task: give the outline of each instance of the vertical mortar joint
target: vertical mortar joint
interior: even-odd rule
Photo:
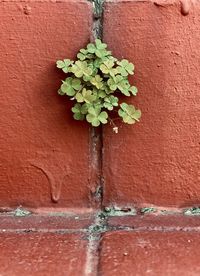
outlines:
[[[98,39],[96,38],[102,39],[102,26],[103,10],[103,6],[104,0],[88,0],[93,3],[93,39]]]
[[[91,192],[91,198],[93,206],[100,207],[102,207],[103,192],[103,188],[102,165],[102,151],[103,147],[102,134],[102,127],[94,128],[96,127],[91,127],[90,132],[90,166],[91,170],[90,175],[90,183],[92,187]],[[103,6],[104,0],[89,0],[93,5],[93,20],[92,33],[91,40],[93,41],[98,38],[102,39],[103,32],[102,34],[103,9]]]

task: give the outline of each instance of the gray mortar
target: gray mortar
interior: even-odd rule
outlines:
[[[97,213],[96,216],[94,224],[91,225],[88,229],[88,238],[91,242],[91,240],[96,240],[96,241],[100,240],[101,236],[101,234],[109,231],[122,230],[128,231],[133,230],[131,227],[122,226],[120,227],[114,227],[108,226],[108,218],[111,217],[130,216],[135,216],[136,214],[136,210],[133,208],[127,211],[123,211],[123,210],[117,207],[105,207],[104,210]]]
[[[94,39],[98,39],[96,38],[102,39],[102,29],[103,11],[103,6],[104,0],[90,0],[88,1],[93,3],[93,31],[92,29]]]
[[[94,15],[95,18],[99,18],[102,17],[103,11],[103,4],[104,0],[90,0],[88,1],[93,3]]]

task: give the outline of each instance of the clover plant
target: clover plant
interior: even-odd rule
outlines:
[[[129,83],[128,76],[134,74],[134,65],[125,59],[119,60],[112,56],[112,52],[107,50],[107,45],[100,40],[96,38],[95,43],[89,43],[85,49],[80,49],[80,51],[77,55],[77,61],[73,61],[69,59],[59,60],[57,62],[57,67],[67,74],[67,78],[63,80],[60,88],[57,92],[61,95],[68,95],[75,103],[72,109],[74,120],[85,120],[93,126],[97,127],[101,124],[111,123],[115,132],[118,132],[118,128],[114,123],[115,118],[111,119],[110,114],[115,111],[125,124],[133,124],[141,118],[141,111],[137,109],[132,105],[123,102],[119,102],[119,98],[120,94],[127,96],[136,96],[137,92],[137,88]]]

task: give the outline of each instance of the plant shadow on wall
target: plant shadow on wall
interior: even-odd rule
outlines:
[[[119,101],[119,96],[123,95],[128,97],[137,95],[137,88],[129,83],[128,76],[134,74],[134,65],[125,59],[120,61],[112,56],[112,52],[107,50],[107,45],[97,38],[94,43],[89,43],[85,49],[80,49],[80,51],[77,55],[78,60],[74,61],[67,59],[57,61],[57,67],[67,74],[67,78],[63,80],[60,88],[58,92],[61,96],[65,95],[69,96],[71,100],[76,102],[72,108],[73,116],[75,120],[85,120],[94,127],[97,127],[101,124],[111,124],[115,133],[118,133],[118,128],[114,121],[120,118],[124,123],[133,124],[141,118],[141,111],[132,105]]]

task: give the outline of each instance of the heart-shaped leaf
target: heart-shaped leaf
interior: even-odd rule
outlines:
[[[107,48],[107,44],[103,43],[102,43],[100,39],[97,39],[95,40],[96,48],[100,50],[105,49]]]
[[[75,64],[72,65],[72,69],[71,70],[77,78],[80,78],[84,76],[90,76],[92,73],[92,69],[88,67],[88,65],[86,61],[76,61]]]
[[[99,123],[106,124],[107,122],[108,115],[105,111],[101,111],[101,108],[97,107],[90,107],[88,110],[88,116],[87,114],[86,119],[90,124],[91,122],[92,126],[97,127],[101,124]]]
[[[71,67],[70,69],[70,67],[73,63],[74,62],[69,59],[65,59],[62,61],[63,60],[59,60],[56,62],[57,68],[64,70],[62,71],[66,73],[70,72]]]
[[[123,76],[128,76],[130,74],[132,75],[133,74],[134,66],[131,62],[130,64],[129,61],[125,59],[123,59],[123,60],[119,62],[118,60],[117,64],[119,65],[117,68],[119,73]]]
[[[120,75],[118,75],[114,77],[109,79],[107,83],[108,83],[109,88],[114,91],[118,89],[125,95],[127,96],[131,96],[130,95],[129,91],[130,85],[127,79],[125,79]]]
[[[128,105],[127,103],[124,103],[120,104],[120,106],[121,107],[118,111],[119,116],[123,118],[124,123],[133,124],[137,121],[139,121],[139,120],[141,116],[141,112],[140,110],[136,110],[134,106],[132,105]]]
[[[104,107],[108,109],[109,110],[114,110],[112,109],[116,106],[118,106],[118,98],[112,95],[107,97],[104,99]]]
[[[86,90],[84,87],[83,90],[81,92],[77,93],[75,97],[77,101],[77,102],[82,103],[82,102],[91,103],[95,101],[97,96],[95,92],[94,94],[94,92],[90,90]]]
[[[99,76],[101,75],[96,75],[96,76],[92,78],[90,82],[92,83],[90,84],[93,84],[97,89],[101,89],[103,86],[103,82],[102,81],[103,79]]]
[[[73,106],[75,107],[72,107],[72,112],[75,114],[73,115],[74,119],[79,120],[83,120],[85,119],[85,115],[87,112],[87,107],[78,103]]]
[[[137,87],[133,86],[132,85],[129,89],[129,91],[132,95],[136,96],[138,92],[138,91]]]
[[[109,74],[114,65],[114,61],[112,60],[107,60],[103,62],[104,63],[100,65],[100,70],[105,74]]]
[[[95,54],[96,49],[95,45],[91,43],[87,45],[87,50],[88,52],[93,54],[94,52]]]
[[[62,93],[67,95],[69,96],[73,96],[77,93],[75,92],[79,90],[82,88],[81,81],[78,79],[74,79],[71,77],[68,78],[64,80],[66,81],[63,81],[63,84],[62,84],[60,89]]]

